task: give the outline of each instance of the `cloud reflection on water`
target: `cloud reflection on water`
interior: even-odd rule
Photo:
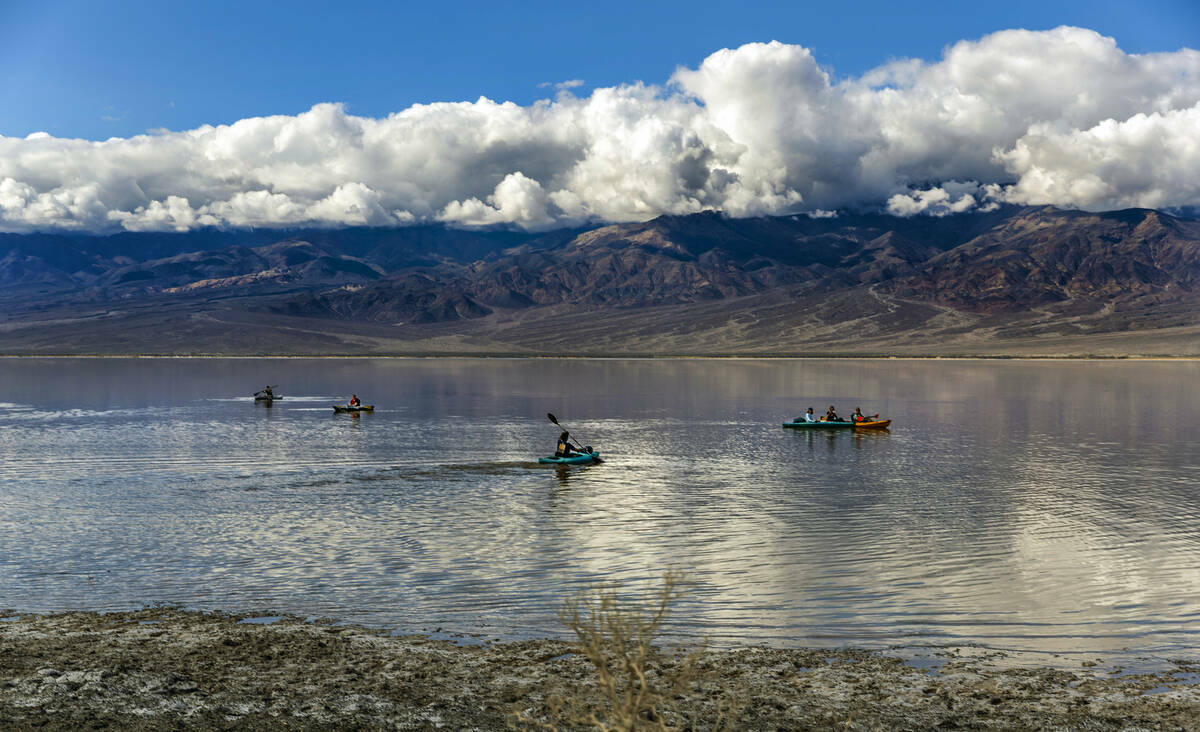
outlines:
[[[1188,647],[1198,612],[1197,462],[1195,362],[402,360],[4,362],[0,393],[0,550],[4,597],[20,608],[125,607],[160,601],[198,606],[300,612],[413,629],[435,625],[511,635],[556,633],[554,613],[563,597],[598,581],[653,581],[668,567],[686,571],[696,583],[672,626],[679,635],[713,635],[718,642],[844,645],[977,641],[1046,651],[1131,649],[1157,652]],[[268,380],[302,396],[354,390],[378,404],[376,413],[353,420],[285,401],[266,411],[236,398]],[[828,404],[894,417],[889,433],[799,433],[780,429],[781,420]],[[606,457],[603,465],[562,470],[536,464],[558,435],[547,410]]]

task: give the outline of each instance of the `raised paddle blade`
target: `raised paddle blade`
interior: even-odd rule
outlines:
[[[548,416],[549,421],[557,425],[561,426],[555,416],[551,413],[547,413],[547,418]]]

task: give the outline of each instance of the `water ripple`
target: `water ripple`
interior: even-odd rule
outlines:
[[[120,609],[158,601],[207,608],[292,612],[411,629],[435,625],[514,636],[562,633],[554,615],[563,597],[601,582],[650,583],[667,567],[685,571],[693,583],[670,627],[680,637],[712,636],[717,642],[844,645],[969,642],[1049,652],[1184,652],[1194,646],[1200,614],[1200,503],[1195,364],[956,362],[713,362],[339,361],[4,362],[0,373],[0,595],[20,610]],[[891,431],[800,433],[777,424],[808,404],[858,404],[896,419]],[[604,465],[569,467],[537,465],[558,433],[543,417],[548,409],[603,452]],[[267,409],[231,392],[228,383],[256,384],[292,383],[295,394]],[[349,383],[377,404],[377,412],[356,419],[328,409]],[[25,394],[55,394],[50,401],[23,402]],[[50,386],[90,383],[74,393]]]

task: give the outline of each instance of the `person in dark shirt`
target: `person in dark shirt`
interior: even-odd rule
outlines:
[[[879,416],[878,414],[869,416],[863,415],[860,407],[856,407],[854,412],[851,417],[851,421],[857,423],[878,420]]]
[[[555,457],[568,457],[577,453],[574,446],[569,439],[569,432],[563,431],[558,439],[555,452]]]

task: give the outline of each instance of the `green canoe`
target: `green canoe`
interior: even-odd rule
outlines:
[[[850,428],[854,426],[854,423],[849,421],[819,421],[815,422],[799,421],[781,423],[783,428],[818,429]]]

